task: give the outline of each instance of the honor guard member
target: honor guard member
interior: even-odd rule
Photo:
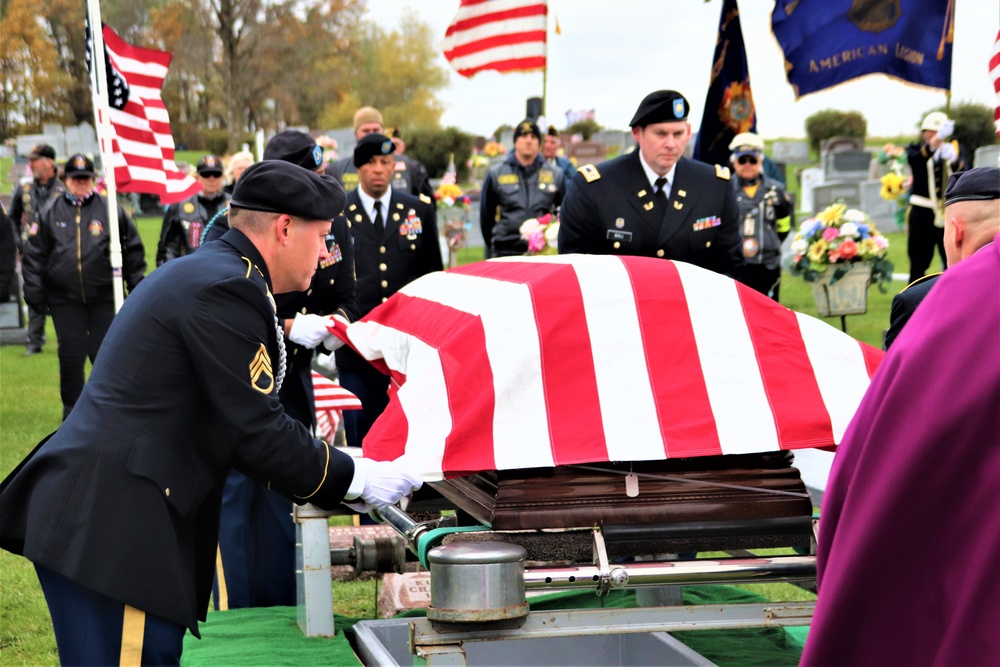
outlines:
[[[1000,169],[994,166],[973,169],[952,175],[944,193],[945,205],[945,226],[943,230],[943,243],[949,268],[993,243],[1000,229]],[[942,274],[936,273],[921,278],[909,285],[893,298],[891,306],[890,325],[885,337],[885,349],[890,347],[918,307]]]
[[[77,154],[70,157],[64,167],[68,189],[44,208],[25,245],[22,267],[25,299],[33,308],[50,311],[57,336],[60,386],[64,420],[69,415],[83,390],[85,362],[88,357],[93,364],[115,314],[113,275],[110,259],[110,232],[108,224],[108,200],[94,190],[94,164],[87,156]],[[118,205],[119,237],[123,261],[122,274],[129,292],[135,289],[144,276],[146,268],[145,251],[138,231],[122,207]]]
[[[423,275],[442,269],[442,260],[437,239],[436,210],[430,199],[418,198],[391,187],[394,145],[387,136],[375,133],[364,136],[355,148],[353,159],[359,178],[359,187],[347,194],[346,215],[354,241],[359,318],[365,315],[411,281]],[[340,384],[360,398],[363,409],[346,411],[344,417],[347,445],[360,448],[364,436],[388,404],[389,378],[352,350],[343,346],[335,352]]]
[[[739,208],[739,216],[743,238],[742,247],[746,264],[739,277],[741,282],[778,301],[781,276],[781,244],[790,232],[790,216],[793,206],[783,186],[763,173],[764,142],[757,134],[747,132],[736,135],[729,146],[732,153],[730,159],[735,173],[731,180]]]
[[[220,500],[227,473],[234,468],[294,501],[331,509],[346,498],[358,512],[394,503],[421,485],[401,464],[352,457],[311,436],[307,428],[287,415],[277,398],[286,371],[284,345],[272,293],[306,290],[319,261],[326,256],[330,221],[343,210],[344,192],[333,180],[284,161],[263,161],[249,167],[238,182],[231,204],[232,228],[222,239],[156,269],[127,300],[107,335],[110,354],[100,354],[75,411],[0,484],[0,546],[34,562],[51,613],[61,664],[179,664],[185,630],[199,637],[198,620],[205,620],[216,562]]]
[[[910,284],[922,277],[930,266],[936,247],[941,258],[943,269],[948,266],[943,241],[944,213],[944,190],[952,173],[969,169],[963,147],[956,141],[948,141],[954,129],[954,122],[941,112],[930,112],[921,123],[921,139],[909,145],[906,150],[908,164],[912,172],[912,183],[907,214],[907,251],[910,263]]]
[[[49,201],[58,197],[66,190],[64,184],[59,180],[55,163],[56,153],[52,146],[45,144],[37,144],[27,156],[32,176],[23,180],[15,187],[9,214],[15,225],[18,251],[23,253],[23,246],[29,234],[36,230],[40,212]],[[27,346],[23,356],[27,357],[41,352],[46,341],[45,330],[46,311],[28,306],[28,319]]]
[[[418,162],[402,155],[394,155],[394,170],[392,176],[392,186],[395,191],[409,193],[415,196],[425,195],[433,201],[434,191],[427,177],[426,169]],[[366,106],[357,111],[354,118],[355,137],[359,141],[366,135],[375,133],[387,135],[381,112],[374,108]],[[348,193],[358,187],[359,177],[351,154],[326,166],[326,173],[338,179]]]
[[[548,163],[541,154],[542,135],[537,124],[525,119],[514,129],[514,151],[502,162],[491,167],[483,181],[480,203],[480,221],[482,234],[488,250],[488,258],[527,254],[527,241],[521,237],[520,227],[527,220],[547,214],[556,214],[566,192],[565,177],[561,169]]]
[[[168,207],[164,215],[156,259],[157,267],[174,258],[189,254],[199,247],[206,226],[218,213],[226,208],[229,197],[224,191],[223,164],[217,156],[207,155],[198,160],[196,179],[202,187],[202,191]]]
[[[638,148],[631,153],[600,164],[580,167],[561,212],[558,245],[560,254],[581,253],[649,256],[687,262],[736,278],[743,265],[743,257],[736,199],[731,187],[729,168],[712,166],[681,157],[691,136],[688,101],[679,92],[664,90],[649,94],[640,104],[630,124]]]
[[[295,560],[295,525],[291,514],[293,505],[287,498],[237,471],[229,474],[223,493],[219,538],[219,557],[214,594],[216,609],[296,605]],[[329,334],[330,314],[352,321],[357,315],[352,238],[342,213],[333,218],[330,234],[326,237],[327,253],[321,260],[307,290],[275,294],[278,317],[287,340],[286,345],[287,370],[278,397],[286,413],[310,429],[314,429],[315,405],[312,377],[313,350],[323,343],[329,350],[340,346],[340,340]],[[322,149],[309,134],[289,129],[273,136],[264,149],[264,159],[289,162],[315,172],[322,168]],[[211,228],[210,235],[228,227],[228,216],[223,214]]]

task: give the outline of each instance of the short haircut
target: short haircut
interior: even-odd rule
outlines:
[[[282,214],[278,213],[231,207],[229,213],[230,228],[238,229],[246,233],[254,234],[263,232],[274,219]]]

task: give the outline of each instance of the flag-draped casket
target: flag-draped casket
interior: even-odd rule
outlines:
[[[724,454],[741,454],[833,446],[839,442],[883,354],[812,317],[797,313],[726,277],[684,263],[637,257],[569,255],[502,258],[430,274],[415,281],[340,334],[367,359],[393,376],[390,404],[364,440],[364,455],[383,460],[402,459],[427,482],[480,471],[537,468],[598,462],[645,461]]]

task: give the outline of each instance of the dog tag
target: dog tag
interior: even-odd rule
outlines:
[[[637,497],[639,494],[639,483],[638,476],[634,474],[628,474],[625,478],[626,495],[631,498]]]

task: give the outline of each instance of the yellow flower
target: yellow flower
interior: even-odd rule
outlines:
[[[882,198],[889,200],[894,200],[902,194],[903,190],[904,176],[891,172],[881,178],[882,187],[880,193]]]
[[[826,241],[821,239],[812,244],[807,251],[807,257],[812,262],[823,262],[825,259],[827,250],[829,245]]]
[[[847,207],[845,204],[835,204],[828,207],[817,215],[817,218],[826,225],[831,226],[839,226]]]

